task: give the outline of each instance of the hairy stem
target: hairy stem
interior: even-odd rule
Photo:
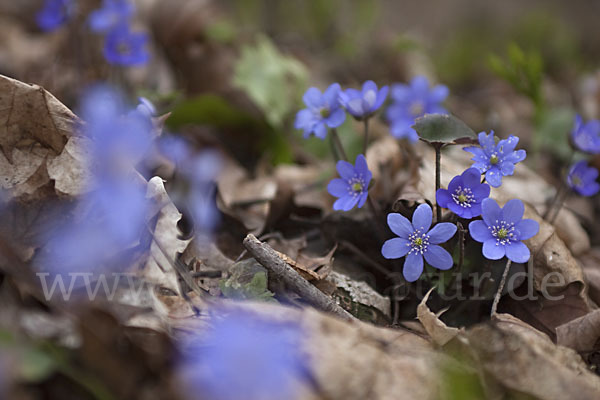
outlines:
[[[336,129],[332,127],[331,131],[331,135],[334,142],[337,147],[337,149],[342,160],[347,161],[348,161],[348,158],[342,144]]]
[[[494,299],[491,310],[491,314],[489,315],[494,316],[496,313],[497,307],[505,285],[507,276],[511,265],[511,260],[508,260],[505,267],[501,280]]]
[[[365,118],[364,121],[364,135],[363,150],[363,154],[366,158],[366,156],[368,145],[368,137],[369,139],[368,130],[368,118]]]
[[[435,171],[435,194],[441,186],[441,146],[437,145],[435,147],[436,162]],[[437,223],[441,222],[442,217],[442,213],[441,208],[436,201],[436,221]]]

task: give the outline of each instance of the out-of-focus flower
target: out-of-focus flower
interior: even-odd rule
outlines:
[[[418,133],[411,127],[414,123],[415,119],[429,113],[447,114],[447,112],[441,105],[448,95],[449,91],[447,87],[443,85],[437,85],[430,89],[429,83],[425,77],[421,76],[416,76],[408,85],[402,84],[398,84],[392,85],[391,94],[393,101],[392,105],[388,108],[386,114],[387,118],[390,123],[390,131],[393,136],[397,138],[406,138],[413,142],[418,141]]]
[[[36,22],[41,29],[45,31],[52,31],[63,25],[69,18],[73,10],[74,4],[73,0],[45,0],[43,7],[36,15]]]
[[[459,216],[466,219],[470,219],[481,214],[481,203],[483,199],[489,197],[490,191],[490,186],[484,183],[480,183],[481,174],[477,168],[469,168],[460,175],[453,178],[449,184],[447,189],[439,189],[436,193],[436,200],[439,206],[449,209]]]
[[[327,128],[335,128],[341,125],[345,121],[346,115],[339,102],[339,94],[341,89],[339,84],[335,83],[327,88],[322,95],[320,90],[314,87],[309,88],[303,96],[303,100],[307,108],[299,111],[296,116],[294,128],[304,130],[304,138],[308,138],[312,134],[321,139],[325,139],[327,135]]]
[[[296,385],[304,379],[306,370],[305,361],[299,349],[302,336],[302,332],[298,324],[266,321],[240,311],[236,311],[215,322],[213,329],[205,336],[197,338],[183,347],[181,353],[183,357],[179,370],[181,379],[191,399],[238,400],[275,400],[296,398],[294,391]]]
[[[154,105],[151,101],[144,97],[139,97],[138,99],[139,103],[137,107],[136,108],[137,111],[144,115],[145,115],[150,118],[151,117],[155,116],[157,112],[155,107]]]
[[[491,130],[488,136],[485,132],[480,132],[478,136],[481,147],[473,146],[465,147],[464,150],[473,154],[472,160],[476,162],[472,166],[476,168],[483,174],[484,172],[486,180],[492,187],[498,187],[501,185],[503,176],[513,175],[515,164],[525,159],[526,155],[525,150],[514,150],[520,138],[511,135],[507,139],[501,140],[496,144],[494,134]]]
[[[97,32],[105,33],[113,27],[117,25],[125,23],[133,14],[135,10],[134,4],[127,0],[103,0],[102,7],[89,14],[88,22],[92,31]]]
[[[567,177],[567,182],[570,188],[582,196],[592,196],[596,194],[600,191],[600,184],[596,181],[599,173],[597,169],[589,166],[585,159],[572,165],[569,170]]]
[[[130,28],[127,24],[120,24],[113,27],[107,34],[105,38],[104,51],[104,56],[107,61],[112,64],[127,66],[131,66],[142,65],[148,62],[150,57],[146,48],[148,41],[148,37],[145,33],[137,32],[132,32]]]
[[[594,154],[600,153],[600,120],[591,120],[586,123],[584,123],[580,115],[576,115],[575,119],[574,126],[571,132],[571,140],[575,148],[583,152]]]
[[[521,200],[515,199],[508,201],[502,209],[491,197],[482,201],[482,220],[472,221],[469,225],[470,235],[477,241],[483,243],[483,254],[487,259],[498,260],[505,256],[512,261],[518,263],[526,263],[530,257],[530,251],[522,241],[535,236],[539,230],[539,225],[537,221],[530,219],[522,219],[524,212],[524,206]]]
[[[337,170],[341,178],[336,178],[330,181],[327,188],[329,193],[333,196],[338,197],[333,206],[334,210],[348,211],[358,204],[358,208],[361,208],[367,200],[369,184],[372,178],[372,174],[369,170],[365,157],[361,154],[356,157],[355,165],[343,160],[338,161],[337,166]]]
[[[360,120],[371,117],[381,106],[387,97],[389,86],[383,86],[380,90],[374,82],[369,80],[363,83],[362,90],[351,89],[347,89],[339,94],[339,100],[343,107],[354,117]]]
[[[452,223],[438,223],[429,231],[432,221],[432,211],[430,205],[422,204],[414,211],[412,223],[399,213],[388,213],[388,224],[390,228],[398,237],[385,241],[381,251],[383,256],[388,259],[396,259],[406,256],[403,271],[403,275],[408,282],[414,282],[422,275],[424,265],[423,258],[432,266],[441,270],[449,270],[453,265],[452,256],[438,244],[447,242],[455,234],[457,227]]]

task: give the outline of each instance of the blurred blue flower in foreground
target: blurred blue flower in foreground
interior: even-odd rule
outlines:
[[[327,88],[322,95],[320,90],[314,87],[309,88],[303,96],[303,100],[307,108],[299,111],[296,116],[295,123],[295,129],[302,129],[304,132],[304,138],[308,138],[312,134],[321,139],[325,139],[327,135],[327,128],[335,128],[341,125],[345,121],[346,115],[339,102],[339,94],[341,89],[339,84],[335,83]]]
[[[582,196],[593,196],[600,191],[600,184],[598,184],[596,180],[599,173],[596,168],[588,166],[588,164],[584,159],[572,165],[569,170],[567,177],[567,182],[570,188]]]
[[[446,114],[447,112],[440,104],[447,98],[449,91],[447,87],[443,85],[437,85],[430,89],[428,80],[423,76],[416,76],[408,85],[402,84],[398,84],[392,85],[391,92],[393,103],[387,110],[386,116],[390,124],[390,131],[393,136],[397,138],[406,138],[413,142],[418,141],[418,133],[411,127],[414,123],[415,119],[429,113],[435,113]]]
[[[132,32],[130,28],[127,24],[120,24],[113,27],[107,34],[105,38],[104,51],[105,59],[112,64],[127,66],[132,66],[141,65],[147,63],[150,57],[146,47],[148,43],[148,37],[145,33],[139,32]]]
[[[342,160],[338,161],[337,166],[337,170],[341,178],[336,178],[330,181],[327,188],[329,193],[333,196],[338,197],[333,206],[334,210],[348,211],[358,204],[358,208],[362,207],[366,201],[368,196],[368,188],[373,174],[369,170],[365,157],[360,153],[356,159],[354,167],[350,162]]]
[[[121,24],[126,21],[133,15],[135,8],[133,4],[128,0],[103,0],[102,7],[89,14],[88,22],[92,31],[105,33],[113,27]]]
[[[493,187],[498,187],[501,185],[503,176],[513,175],[515,164],[525,159],[526,155],[525,150],[514,150],[520,138],[510,135],[508,139],[500,140],[497,144],[494,136],[494,132],[491,130],[488,136],[485,132],[480,132],[478,136],[481,147],[473,146],[465,147],[464,150],[473,154],[474,167],[480,170],[481,173],[485,173],[485,180]]]
[[[299,348],[302,337],[301,328],[294,323],[274,322],[266,321],[240,311],[236,311],[218,320],[214,318],[214,328],[205,336],[196,338],[181,349],[184,357],[180,366],[180,375],[190,399],[238,400],[275,400],[296,398],[294,388],[304,378],[305,362]]]
[[[481,173],[475,168],[469,168],[460,175],[453,178],[449,184],[447,189],[439,189],[436,193],[436,201],[441,207],[449,209],[459,216],[466,219],[470,219],[481,214],[481,203],[483,199],[489,197],[490,191],[490,186],[484,183],[480,183]]]
[[[45,31],[52,31],[64,24],[68,20],[74,6],[73,0],[45,0],[43,7],[36,15],[36,22],[41,29]]]
[[[422,204],[414,211],[412,222],[399,213],[388,213],[388,224],[390,228],[398,237],[385,241],[381,251],[383,256],[388,259],[396,259],[406,256],[402,274],[408,282],[414,282],[421,276],[424,266],[423,257],[432,266],[441,270],[449,270],[453,265],[453,260],[451,255],[438,244],[447,242],[455,234],[457,227],[450,223],[438,223],[429,231],[432,221],[432,210],[428,204]]]
[[[540,229],[537,221],[530,219],[522,219],[524,212],[524,205],[521,200],[515,199],[508,201],[502,209],[491,197],[482,201],[482,220],[472,221],[469,225],[470,235],[477,241],[483,243],[483,254],[487,259],[498,260],[505,256],[512,261],[518,263],[526,263],[530,257],[530,252],[527,246],[521,242],[536,235]]]
[[[370,117],[380,108],[387,97],[389,88],[388,86],[383,86],[380,90],[374,82],[369,80],[363,83],[362,90],[351,89],[353,88],[347,89],[339,94],[339,100],[343,107],[354,117],[360,120],[365,119]]]
[[[136,108],[136,111],[148,117],[149,118],[156,116],[157,111],[154,105],[151,101],[144,97],[139,97],[138,100],[139,102]]]
[[[575,148],[583,152],[594,154],[600,153],[600,120],[591,120],[586,123],[584,123],[580,115],[576,115],[575,118],[574,126],[571,132],[571,140]]]

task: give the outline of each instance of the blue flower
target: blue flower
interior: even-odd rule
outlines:
[[[389,86],[384,86],[379,90],[374,82],[369,80],[363,83],[362,90],[348,89],[340,93],[339,98],[342,105],[351,115],[360,120],[371,117],[381,106],[385,100],[389,90]]]
[[[514,168],[516,163],[524,160],[526,156],[525,150],[514,150],[520,138],[511,135],[507,139],[501,140],[496,144],[493,130],[487,136],[485,132],[480,132],[478,136],[481,147],[471,146],[463,148],[464,150],[473,154],[472,160],[476,162],[472,165],[482,173],[485,173],[486,181],[493,187],[498,187],[501,185],[502,177],[514,174]]]
[[[69,18],[74,5],[73,0],[46,0],[41,10],[36,14],[36,22],[41,29],[45,31],[52,31],[64,24]]]
[[[104,56],[107,61],[112,64],[128,66],[141,65],[147,63],[149,59],[149,55],[146,49],[148,38],[145,33],[136,32],[132,32],[127,24],[119,24],[112,28],[105,37],[104,52]]]
[[[268,321],[241,311],[235,311],[221,319],[213,318],[214,325],[208,333],[194,338],[183,344],[180,352],[183,356],[179,363],[178,374],[191,399],[237,400],[242,399],[254,400],[267,399],[297,399],[295,391],[299,382],[304,381],[308,365],[299,348],[304,336],[300,327],[296,322],[278,322]]]
[[[589,166],[585,160],[582,160],[572,165],[567,176],[567,182],[570,188],[583,196],[593,196],[600,191],[600,185],[596,181],[599,173],[597,169]]]
[[[368,188],[373,174],[369,170],[365,157],[360,153],[356,159],[354,167],[350,162],[340,160],[337,164],[337,170],[341,178],[336,178],[330,181],[327,188],[331,195],[339,198],[333,205],[334,210],[350,211],[358,203],[358,209],[362,207],[366,201],[368,196]]]
[[[403,275],[408,282],[415,282],[422,274],[424,265],[423,258],[432,266],[441,270],[449,270],[453,265],[453,260],[451,255],[439,245],[449,240],[455,233],[457,229],[455,225],[450,223],[438,223],[429,231],[432,221],[432,211],[430,205],[422,204],[414,211],[412,223],[399,213],[390,213],[387,220],[390,228],[398,237],[385,241],[381,251],[383,256],[388,259],[394,259],[406,256],[403,271]]]
[[[127,20],[133,15],[135,8],[133,4],[127,0],[104,0],[101,8],[94,11],[89,15],[88,22],[92,31],[105,33],[112,28],[112,27],[122,23]]]
[[[139,97],[138,99],[139,103],[137,107],[136,106],[136,111],[150,118],[156,115],[157,112],[155,107],[153,103],[149,100],[144,97]]]
[[[576,115],[575,119],[574,126],[571,132],[571,139],[574,146],[579,150],[583,152],[594,154],[600,153],[600,120],[592,120],[584,123],[580,115]]]
[[[308,138],[312,134],[321,139],[325,139],[327,135],[327,127],[331,128],[335,128],[339,126],[345,121],[346,115],[339,102],[339,96],[341,89],[339,84],[335,83],[327,88],[322,95],[320,90],[314,87],[309,88],[303,96],[303,100],[307,108],[299,111],[296,116],[294,128],[304,130],[304,138]]]
[[[447,208],[459,216],[466,219],[470,219],[481,214],[481,203],[483,199],[489,197],[490,191],[490,186],[484,183],[480,183],[481,173],[475,168],[469,168],[460,175],[453,178],[448,186],[448,189],[439,189],[436,193],[436,200],[438,205],[444,208]]]
[[[413,142],[418,141],[418,133],[411,127],[414,123],[415,119],[429,113],[447,114],[447,112],[440,104],[447,98],[449,91],[447,87],[443,85],[437,85],[430,89],[429,83],[425,77],[421,76],[413,78],[409,85],[399,84],[393,85],[391,89],[392,105],[387,109],[386,116],[390,123],[390,131],[393,136],[397,138],[406,138]]]
[[[488,198],[482,201],[482,220],[472,221],[469,225],[470,235],[477,241],[483,243],[483,254],[487,259],[498,260],[505,256],[512,261],[518,263],[526,263],[530,257],[530,252],[527,246],[521,242],[536,235],[539,230],[539,224],[533,219],[522,219],[524,212],[524,206],[521,200],[515,199],[508,201],[503,208],[499,207],[495,200]]]

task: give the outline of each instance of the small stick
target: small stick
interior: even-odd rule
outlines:
[[[326,295],[301,276],[290,266],[267,244],[260,241],[252,234],[248,234],[243,242],[244,245],[251,255],[264,267],[278,279],[282,281],[310,304],[321,310],[335,314],[347,320],[356,320],[353,316],[337,304],[333,299]]]
[[[497,308],[502,292],[504,288],[509,269],[510,269],[511,264],[511,260],[508,260],[505,267],[501,280],[492,305],[491,312],[491,316],[493,317],[496,313]]]

